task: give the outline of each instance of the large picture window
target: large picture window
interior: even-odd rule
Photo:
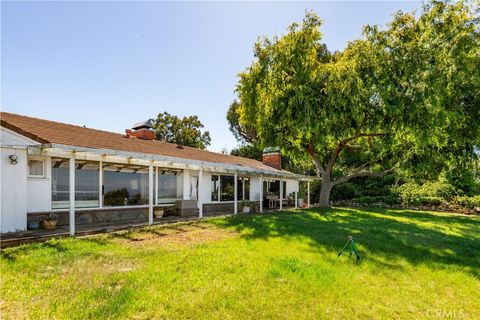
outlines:
[[[182,199],[183,195],[183,177],[180,172],[176,171],[161,170],[161,168],[158,172],[158,203],[164,204],[165,203],[174,203],[177,199]]]
[[[99,166],[98,162],[94,162],[76,161],[75,180],[75,207],[80,208],[84,208],[99,207]]]
[[[67,159],[52,158],[52,185],[51,194],[52,198],[51,207],[53,209],[64,209],[69,208],[69,160]]]
[[[240,177],[238,178],[237,187],[237,199],[240,201],[244,200],[248,200],[250,199],[249,194],[250,196],[250,179],[247,177]]]
[[[220,178],[220,201],[234,201],[234,176],[229,176],[221,175]]]
[[[113,164],[111,165],[106,164],[104,167],[104,195],[104,206],[119,206],[140,205],[144,205],[148,204],[148,187],[149,183],[148,172],[148,167],[132,166],[126,166]]]
[[[211,201],[235,201],[235,177],[227,175],[212,175],[211,180]],[[240,201],[245,200],[249,200],[250,186],[250,179],[247,177],[239,177],[237,181],[237,200]]]
[[[264,180],[263,183],[263,190],[264,196],[273,195],[280,197],[280,181],[278,180]],[[285,198],[286,190],[286,183],[285,181],[284,188],[284,197],[282,198]]]

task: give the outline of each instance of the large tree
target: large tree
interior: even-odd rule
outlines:
[[[260,39],[255,46],[255,60],[241,75],[236,89],[239,99],[240,124],[254,129],[261,144],[280,146],[283,152],[300,161],[307,157],[312,160],[322,181],[319,199],[321,206],[328,206],[331,187],[356,177],[381,176],[398,169],[423,164],[426,170],[445,154],[468,158],[473,156],[473,146],[480,143],[480,47],[478,7],[464,3],[432,2],[424,6],[420,14],[397,12],[385,30],[375,26],[365,26],[362,39],[351,42],[343,52],[330,53],[322,42],[321,21],[315,13],[308,13],[301,24],[292,24],[284,36]]]
[[[210,144],[211,140],[209,132],[207,131],[202,132],[203,125],[197,116],[186,116],[182,118],[165,112],[158,114],[157,119],[153,119],[156,139],[182,145],[201,149],[205,149]]]

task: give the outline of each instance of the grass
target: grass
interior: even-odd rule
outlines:
[[[157,227],[89,237],[55,240],[3,250],[1,257],[1,274],[0,305],[3,319],[108,319],[126,318],[133,319],[209,319],[213,318],[234,319],[361,318],[365,319],[398,318],[404,319],[447,318],[480,319],[480,218],[439,213],[376,209],[331,209],[327,210],[307,210],[260,215],[242,215],[168,227]],[[348,235],[353,235],[363,260],[359,266],[346,256],[335,259]]]

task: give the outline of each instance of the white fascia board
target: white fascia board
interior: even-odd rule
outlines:
[[[141,165],[147,166],[151,165],[174,169],[201,170],[218,173],[233,173],[263,175],[273,177],[296,179],[301,179],[303,176],[285,172],[276,172],[267,170],[263,170],[237,165],[231,165],[220,163],[195,160],[166,156],[106,149],[99,149],[73,146],[57,144],[50,144],[37,147],[29,147],[28,152],[33,155],[44,155],[52,157],[73,158],[80,160],[100,161],[126,164]]]

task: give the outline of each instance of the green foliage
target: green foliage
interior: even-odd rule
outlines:
[[[420,197],[417,202],[413,203],[414,205],[433,206],[437,206],[443,203],[444,203],[445,200],[443,198],[439,197]]]
[[[332,188],[331,197],[332,201],[345,200],[349,200],[358,197],[362,194],[357,185],[351,182],[347,182],[342,184],[337,185]]]
[[[230,154],[236,156],[248,158],[257,160],[261,161],[262,159],[262,149],[257,146],[258,145],[252,144],[246,144],[231,150]]]
[[[239,107],[240,105],[236,99],[231,104],[227,112],[227,116],[226,116],[229,126],[230,130],[236,139],[238,141],[244,143],[250,144],[254,144],[257,140],[257,135],[255,129],[247,124],[243,123],[240,123],[240,118]],[[257,148],[261,150],[260,146]]]
[[[158,114],[157,119],[153,119],[156,139],[185,146],[202,149],[206,149],[206,147],[210,145],[211,140],[209,132],[207,131],[202,132],[203,125],[197,116],[187,116],[180,118],[177,116],[166,112]]]
[[[480,195],[477,195],[475,196],[470,197],[466,196],[459,196],[454,198],[454,203],[458,204],[467,208],[472,209],[476,207],[479,207],[480,209]]]
[[[341,183],[355,177],[389,172],[393,168],[411,172],[425,172],[438,175],[447,164],[444,158],[449,157],[472,161],[478,158],[473,149],[480,139],[480,107],[480,42],[478,4],[461,2],[455,3],[434,1],[426,4],[420,14],[397,12],[388,27],[382,30],[377,26],[365,26],[362,39],[351,42],[343,52],[329,53],[322,41],[321,20],[316,14],[308,12],[301,24],[293,23],[284,36],[260,39],[255,46],[255,60],[240,76],[236,89],[240,103],[238,109],[240,124],[254,129],[261,145],[277,146],[294,161],[313,160],[318,173],[323,176],[325,188],[329,188],[334,168],[343,174],[331,183]]]
[[[104,198],[104,204],[107,206],[124,206],[125,204],[125,200],[126,198],[128,202],[129,195],[129,191],[125,188],[115,190],[105,193]]]
[[[422,201],[427,201],[432,198],[437,198],[441,199],[445,201],[451,201],[457,196],[463,193],[448,183],[436,181],[434,182],[425,182],[424,184],[420,185],[414,182],[409,182],[399,186],[395,188],[395,192],[404,204],[418,204]]]

